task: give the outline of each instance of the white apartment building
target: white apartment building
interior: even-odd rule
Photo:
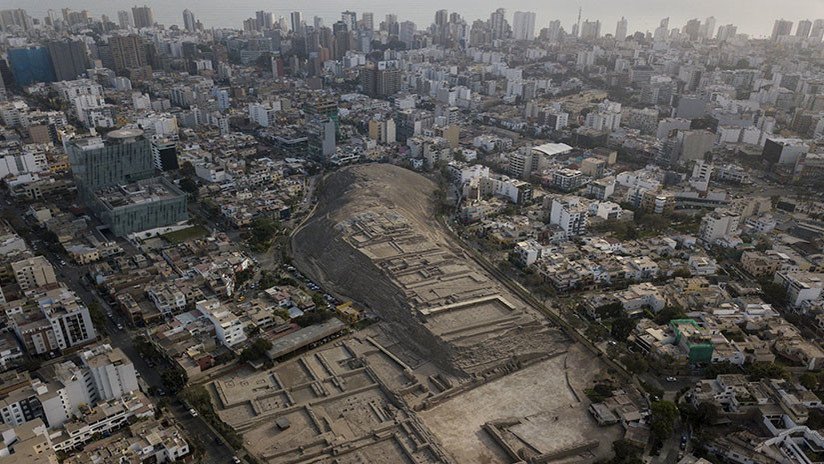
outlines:
[[[95,400],[107,401],[113,399],[118,398],[138,390],[138,385],[136,373],[133,363],[120,349],[107,344],[103,344],[81,353],[80,357],[86,370],[86,377],[93,386],[93,393],[91,397]]]
[[[783,286],[787,292],[787,298],[790,305],[796,308],[801,307],[808,303],[814,302],[820,299],[824,285],[824,274],[808,272],[776,272],[774,279],[775,283]]]
[[[585,234],[588,223],[588,214],[587,207],[576,197],[566,197],[564,198],[554,198],[552,202],[550,213],[550,224],[557,225],[570,236],[575,236]]]
[[[703,217],[699,231],[699,238],[706,243],[711,244],[722,238],[734,235],[738,229],[740,220],[740,216],[734,212],[719,209],[708,214]]]
[[[246,335],[244,329],[244,323],[230,311],[221,307],[220,301],[214,300],[203,300],[196,303],[196,308],[208,318],[215,327],[216,337],[219,342],[225,346],[230,347],[234,346],[246,340]]]
[[[25,291],[31,289],[37,288],[56,283],[57,281],[53,266],[42,256],[37,256],[12,263],[12,270],[16,280],[20,288]]]

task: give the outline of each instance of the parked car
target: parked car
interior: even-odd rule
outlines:
[[[194,408],[190,408],[189,411],[190,415],[193,417],[198,417],[198,413]]]

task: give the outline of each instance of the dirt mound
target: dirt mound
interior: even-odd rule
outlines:
[[[396,338],[424,358],[455,374],[475,373],[522,356],[532,356],[552,351],[557,337],[550,333],[545,321],[490,277],[454,243],[434,218],[433,193],[437,185],[420,175],[399,167],[383,164],[353,166],[336,172],[325,178],[316,212],[293,234],[291,244],[296,266],[334,292],[351,299],[380,315]],[[482,311],[485,319],[479,323],[478,316]]]

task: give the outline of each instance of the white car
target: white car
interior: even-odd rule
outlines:
[[[198,417],[198,413],[194,408],[190,408],[189,412],[192,417]]]
[[[670,376],[668,377],[666,377],[666,381],[669,382],[676,382],[678,378]]]

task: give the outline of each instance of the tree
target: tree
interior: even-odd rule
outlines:
[[[716,404],[709,402],[701,402],[696,409],[696,418],[697,420],[695,426],[700,427],[703,425],[712,425],[719,419],[719,411]]]
[[[669,438],[672,434],[675,421],[679,414],[677,406],[673,402],[661,400],[651,403],[651,414],[650,429],[653,436],[659,441],[663,441]]]
[[[252,222],[249,234],[249,241],[250,245],[253,250],[261,252],[266,250],[274,239],[275,235],[280,232],[280,223],[271,217],[259,217]]]
[[[594,403],[598,403],[603,401],[612,396],[612,392],[613,390],[611,386],[603,383],[598,383],[593,386],[593,388],[585,390],[585,393],[590,400]]]
[[[595,323],[597,324],[590,324],[584,333],[584,336],[588,339],[595,342],[602,340],[607,334],[605,330],[602,325]]]
[[[257,360],[263,358],[266,354],[267,351],[271,349],[272,343],[268,339],[262,338],[257,338],[246,348],[240,353],[240,361],[247,362]]]
[[[333,316],[332,312],[326,309],[317,309],[304,313],[302,316],[295,318],[294,322],[298,324],[301,327],[307,327],[313,325],[317,323],[323,322],[329,319]]]
[[[689,269],[685,267],[680,267],[673,272],[672,276],[675,277],[689,278],[691,275],[691,273]]]
[[[100,304],[95,300],[93,300],[88,303],[87,307],[94,326],[98,328],[105,327],[106,321],[106,317],[101,309]]]
[[[623,313],[623,305],[619,302],[615,302],[609,303],[598,307],[595,310],[597,317],[604,319],[611,319],[620,317]]]
[[[260,327],[256,325],[249,325],[245,326],[244,331],[246,332],[247,338],[250,338],[260,333]]]
[[[757,362],[744,367],[750,381],[757,381],[763,379],[790,379],[790,374],[784,366],[775,363]]]
[[[187,193],[193,198],[197,198],[198,194],[198,186],[195,180],[190,177],[185,177],[180,180],[179,185],[182,190]]]
[[[762,238],[763,239],[759,239],[755,246],[755,250],[763,252],[772,249],[772,245],[769,241],[769,240]]]
[[[774,305],[782,306],[786,303],[787,295],[786,289],[782,286],[773,282],[765,282],[761,284],[764,301]]]
[[[814,373],[806,372],[799,377],[799,383],[803,386],[809,390],[816,390],[818,386],[818,378]]]
[[[623,317],[616,319],[612,322],[611,333],[614,338],[619,341],[625,342],[632,331],[636,325],[636,320],[626,317]]]
[[[251,279],[255,275],[255,271],[251,266],[241,271],[235,273],[235,282],[237,287],[241,286]]]
[[[808,413],[809,411],[808,419],[805,425],[812,429],[817,430],[824,428],[824,412],[817,408],[809,408]]]
[[[741,368],[729,362],[720,362],[718,363],[712,363],[707,366],[703,369],[703,375],[705,379],[715,379],[718,375],[727,374],[741,374],[742,372]]]
[[[326,302],[323,296],[319,293],[313,293],[311,296],[313,302],[316,307],[316,308],[320,308],[326,306]]]
[[[639,464],[643,463],[640,456],[642,450],[625,440],[621,439],[622,440],[616,440],[613,444],[614,457],[610,462],[610,464]]]
[[[173,394],[179,392],[185,387],[188,380],[187,375],[183,371],[175,369],[169,369],[161,372],[161,379],[165,387]]]
[[[659,324],[668,324],[671,320],[685,318],[686,316],[680,308],[673,306],[666,306],[659,312],[655,316],[655,322]]]
[[[649,371],[649,364],[647,360],[641,355],[636,353],[628,353],[620,358],[621,363],[625,366],[627,370],[636,374],[641,374]]]
[[[180,168],[180,172],[183,176],[188,177],[192,177],[196,175],[194,166],[193,165],[190,161],[185,161],[181,164]]]

